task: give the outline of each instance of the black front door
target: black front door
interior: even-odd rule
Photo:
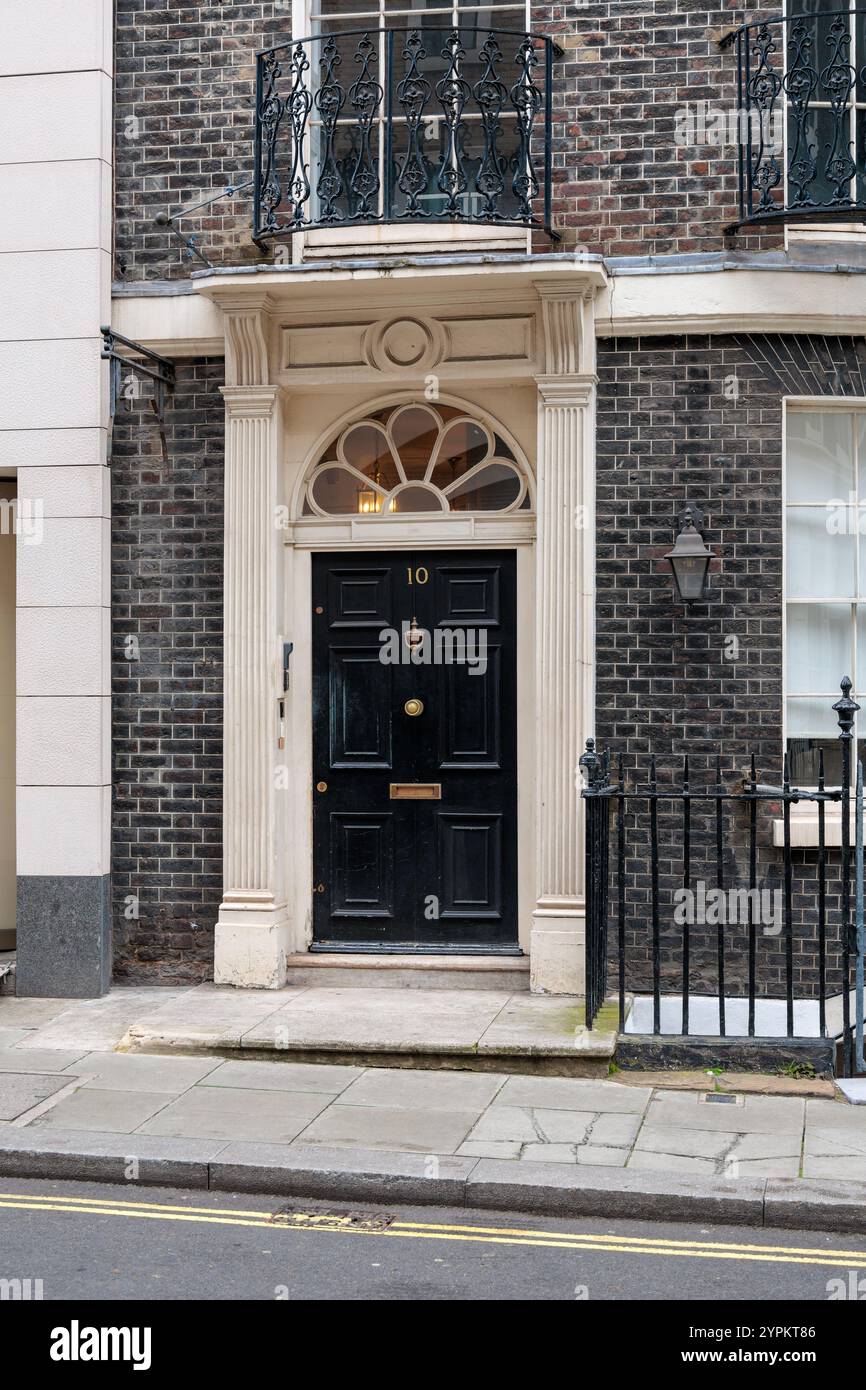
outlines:
[[[405,552],[313,557],[313,661],[314,949],[517,950],[516,697],[516,567],[514,551]]]

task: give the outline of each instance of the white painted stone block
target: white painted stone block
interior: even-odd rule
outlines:
[[[104,416],[104,393],[107,388],[107,374],[103,377],[104,364],[100,358],[102,339],[95,337],[88,339],[0,343],[0,419],[6,429],[97,428],[107,422]],[[91,331],[98,332],[99,325],[94,323]]]
[[[82,608],[19,608],[17,615],[17,688],[19,696],[96,696],[110,693],[110,610],[107,606]]]
[[[101,606],[108,602],[110,591],[110,522],[104,518],[48,519],[42,523],[43,538],[40,544],[19,543],[17,549],[17,606],[58,607]]]
[[[3,132],[2,151],[4,163],[30,163],[44,161],[102,159],[110,162],[112,153],[111,123],[112,101],[111,81],[103,72],[93,70],[74,73],[0,77],[0,128]],[[62,211],[48,202],[43,215],[62,216]]]
[[[90,467],[44,468],[21,467],[18,471],[18,489],[19,511],[22,518],[34,519],[41,510],[44,517],[110,517],[110,470],[102,463]]]
[[[59,251],[8,252],[0,256],[0,341],[17,342],[27,339],[91,338],[100,325],[110,320],[110,260],[107,252],[91,249]]]
[[[580,918],[580,929],[571,926],[561,927],[533,924],[530,951],[530,988],[533,993],[574,995],[583,997],[585,989],[584,922]]]
[[[17,870],[20,875],[92,876],[108,873],[110,869],[110,787],[25,787],[18,788],[17,805]]]
[[[0,9],[0,75],[66,72],[101,68],[110,73],[112,69],[111,0],[40,0],[34,5],[15,0],[5,0]]]
[[[52,429],[0,429],[0,469],[104,466],[106,458],[106,432],[95,427],[75,429],[60,428]]]
[[[18,698],[16,705],[17,733],[16,775],[18,785],[61,786],[101,786],[110,781],[110,732],[111,720],[110,697],[81,697],[49,696]]]
[[[0,211],[0,252],[99,248],[110,251],[110,171],[100,160],[0,165],[3,195]],[[50,202],[53,207],[63,209],[63,216],[34,216],[34,209],[42,207],[45,200],[46,189],[50,189]]]

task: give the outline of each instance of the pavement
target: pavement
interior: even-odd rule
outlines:
[[[184,1187],[459,1205],[588,1215],[804,1226],[813,1229],[866,1230],[866,1107],[849,1105],[828,1081],[684,1074],[595,1078],[456,1069],[407,1068],[297,1061],[285,1048],[247,1058],[237,1046],[255,1009],[269,1020],[298,1006],[211,990],[116,989],[100,1001],[38,1000],[0,997],[0,1175],[177,1185]],[[209,1038],[219,1035],[232,1055],[221,1056],[217,1045],[183,1056],[165,1040],[163,1054],[126,1051],[136,1030],[154,1040],[154,1018],[183,1018],[186,1037],[204,1037],[203,999],[212,1003]],[[389,991],[392,1021],[405,1006],[404,991]],[[437,1016],[453,1021],[460,1007],[446,997]],[[408,1041],[403,1025],[391,1029],[392,1044]],[[343,1009],[361,1008],[358,998],[342,1001]],[[369,1000],[377,990],[348,991]],[[257,1041],[266,1029],[252,1024]]]

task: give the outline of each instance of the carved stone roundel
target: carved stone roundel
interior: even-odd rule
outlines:
[[[441,361],[444,350],[444,333],[440,325],[432,321],[412,318],[401,318],[374,324],[368,331],[366,347],[369,363],[382,371],[426,371]]]

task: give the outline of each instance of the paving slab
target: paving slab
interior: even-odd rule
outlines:
[[[746,1177],[789,1178],[797,1179],[800,1166],[800,1157],[771,1157],[741,1160],[737,1158],[728,1161],[724,1167],[726,1175],[736,1180]]]
[[[305,1144],[323,1143],[338,1146],[403,1150],[428,1154],[453,1154],[467,1137],[477,1117],[477,1110],[428,1109],[415,1111],[400,1107],[351,1106],[334,1104],[311,1123],[301,1136]]]
[[[355,1049],[368,1052],[388,1050],[414,1052],[475,1052],[481,1035],[512,997],[501,991],[465,991],[321,988],[302,992],[299,998],[244,1034],[242,1047],[303,1048],[337,1051]]]
[[[471,1139],[476,1142],[507,1141],[523,1143],[544,1141],[545,1136],[536,1126],[531,1108],[497,1104],[489,1107],[477,1120],[471,1132]],[[587,1129],[593,1118],[592,1113],[579,1115],[578,1119]]]
[[[598,1116],[591,1126],[588,1138],[591,1144],[617,1148],[630,1147],[634,1142],[643,1121],[640,1115],[604,1113]]]
[[[837,1131],[846,1131],[853,1134],[866,1134],[866,1115],[856,1107],[839,1100],[820,1100],[808,1099],[806,1103],[805,1116],[807,1129],[823,1129]]]
[[[558,1163],[577,1163],[576,1146],[565,1143],[531,1143],[523,1146],[520,1157],[522,1161]]]
[[[458,1156],[481,1158],[519,1159],[523,1145],[516,1141],[482,1141],[466,1140],[456,1151]]]
[[[447,1156],[430,1156],[399,1151],[347,1149],[340,1147],[293,1145],[286,1147],[237,1143],[229,1146],[210,1164],[210,1184],[213,1190],[243,1191],[310,1196],[328,1199],[459,1206],[463,1204],[466,1181],[476,1165],[476,1159]]]
[[[854,1105],[866,1105],[866,1076],[850,1078],[837,1079],[834,1084],[845,1097],[848,1102]]]
[[[709,1180],[685,1175],[668,1176],[595,1166],[513,1162],[480,1158],[466,1182],[466,1203],[470,1206],[514,1211],[527,1210],[572,1216],[643,1219],[684,1222],[704,1220],[722,1224],[760,1226],[763,1219],[764,1180],[751,1179],[735,1183],[718,1178]]]
[[[24,1074],[2,1073],[0,1077],[0,1120],[11,1121],[19,1117],[59,1091],[69,1084],[69,1077],[61,1078],[39,1074]]]
[[[577,1163],[593,1166],[597,1165],[621,1168],[625,1166],[630,1151],[626,1148],[616,1148],[593,1144],[581,1144],[576,1151]]]
[[[62,1100],[32,1122],[28,1129],[58,1128],[69,1130],[126,1133],[131,1133],[143,1122],[158,1112],[166,1103],[167,1095],[113,1090],[91,1090],[83,1088]],[[69,1084],[71,1077],[56,1078],[62,1085]]]
[[[288,1144],[330,1103],[332,1096],[324,1094],[206,1087],[195,1087],[167,1105],[139,1128],[142,1134],[218,1139],[229,1141],[256,1139],[264,1143]]]
[[[808,1102],[796,1097],[754,1096],[745,1098],[742,1105],[717,1105],[700,1101],[698,1093],[678,1093],[672,1096],[655,1094],[646,1112],[646,1121],[648,1125],[678,1128],[716,1130],[729,1132],[802,1133],[805,1104],[829,1104],[823,1101]]]
[[[12,1028],[0,1027],[0,1051],[4,1051],[13,1047],[28,1036],[31,1030],[23,1028]]]
[[[0,1072],[26,1073],[30,1072],[61,1073],[72,1067],[88,1054],[85,1050],[77,1049],[72,1051],[59,1049],[25,1049],[15,1047],[0,1049]]]
[[[500,1102],[512,1105],[586,1111],[634,1113],[640,1114],[644,1112],[652,1094],[650,1087],[624,1086],[615,1081],[552,1077],[509,1076],[498,1097]]]
[[[627,1167],[629,1171],[638,1171],[673,1174],[703,1174],[709,1176],[717,1174],[719,1170],[719,1164],[715,1159],[679,1154],[663,1153],[634,1150],[628,1160]]]
[[[804,1140],[803,1150],[806,1155],[831,1158],[838,1157],[862,1158],[866,1153],[862,1137],[849,1134],[841,1130],[833,1131],[807,1130]]]
[[[737,1144],[738,1133],[713,1130],[687,1129],[680,1126],[656,1125],[646,1121],[635,1143],[635,1153],[641,1152],[715,1159],[720,1159]]]
[[[363,1068],[337,1065],[295,1063],[287,1061],[226,1061],[219,1063],[199,1084],[217,1087],[224,1086],[241,1089],[283,1090],[338,1095],[365,1073]]]
[[[71,1073],[86,1074],[92,1077],[83,1085],[85,1090],[116,1090],[177,1095],[199,1082],[220,1065],[218,1058],[209,1059],[149,1056],[119,1053],[96,1052],[86,1054],[66,1069]]]
[[[800,1158],[802,1147],[802,1137],[796,1134],[778,1134],[752,1133],[739,1136],[731,1155],[741,1159],[792,1158]]]
[[[19,998],[15,996],[0,996],[0,1027],[12,1029],[35,1029],[43,1026],[78,1002],[70,999],[56,998]]]
[[[342,1092],[337,1103],[342,1104],[427,1109],[476,1109],[480,1111],[490,1104],[506,1080],[505,1076],[492,1073],[414,1071],[398,1069],[369,1069]]]
[[[866,1181],[866,1156],[840,1155],[836,1156],[822,1155],[805,1154],[802,1161],[803,1177],[811,1179]]]
[[[593,1116],[584,1112],[556,1110],[550,1110],[535,1108],[531,1112],[539,1139],[554,1144],[576,1144],[585,1140],[593,1122]]]

